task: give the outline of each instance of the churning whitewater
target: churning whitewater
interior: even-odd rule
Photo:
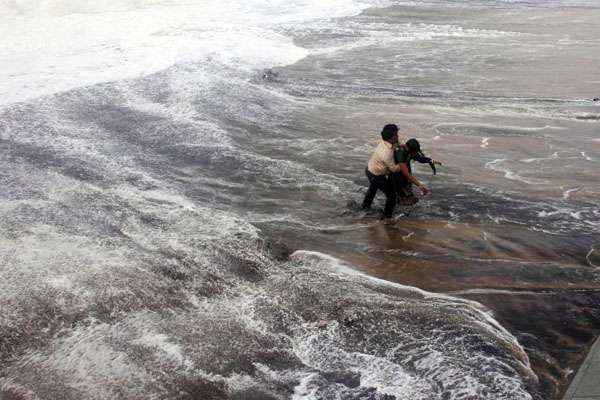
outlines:
[[[473,101],[482,93],[466,85],[459,95],[447,76],[456,65],[432,63],[426,57],[461,57],[439,44],[460,43],[467,50],[535,37],[533,33],[482,22],[441,21],[432,16],[414,23],[401,20],[406,7],[422,17],[430,7],[448,7],[442,2],[416,2],[328,0],[276,1],[18,1],[0,2],[0,248],[0,397],[15,399],[454,399],[541,399],[540,381],[523,344],[498,321],[490,308],[472,300],[434,293],[359,271],[364,257],[377,266],[402,253],[393,263],[401,269],[407,259],[427,265],[482,265],[480,272],[509,261],[506,272],[517,280],[529,261],[575,285],[597,281],[599,212],[593,201],[598,189],[557,185],[560,169],[537,176],[540,161],[534,155],[518,154],[506,142],[518,136],[536,149],[540,140],[555,141],[565,128],[551,118],[584,128],[575,149],[546,147],[541,157],[581,165],[585,175],[600,161],[599,142],[586,146],[594,122],[576,118],[600,112],[579,100],[553,100],[552,93],[544,93],[539,102],[526,99],[536,90],[523,86],[523,99],[504,93]],[[450,185],[434,187],[435,196],[414,220],[423,226],[389,231],[370,215],[347,214],[346,201],[360,198],[365,189],[362,170],[379,128],[394,117],[413,135],[423,128],[425,147],[449,156],[441,147],[464,154],[463,136],[481,152],[481,169],[458,182],[459,193]],[[508,243],[512,233],[534,244],[578,238],[568,265],[545,259],[542,244],[534,261],[518,259],[530,250]],[[452,2],[448,11],[474,4],[490,16],[498,7],[521,7],[513,2]],[[438,229],[463,230],[466,252],[456,243],[441,243]],[[364,238],[380,236],[408,248],[379,247]],[[540,184],[527,197],[516,195],[512,184]],[[410,86],[389,83],[408,71],[416,72]],[[429,248],[410,248],[412,239],[430,234]],[[487,261],[475,261],[472,251],[486,252],[501,251]],[[480,223],[489,224],[484,241],[474,231]],[[450,168],[440,174],[455,183],[458,172]],[[462,64],[458,80],[475,76]],[[453,165],[470,166],[476,158],[465,157]],[[426,124],[418,125],[423,114],[437,114]],[[488,51],[479,61],[500,62]],[[502,125],[499,115],[511,115],[511,125]]]

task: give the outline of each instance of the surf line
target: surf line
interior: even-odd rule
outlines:
[[[538,182],[531,181],[524,178],[507,168],[503,168],[498,165],[510,160],[503,158],[499,159],[496,159],[485,164],[484,168],[503,173],[505,178],[511,180],[520,181],[529,184],[537,184]]]
[[[583,158],[587,161],[593,162],[595,160],[593,159],[587,155],[585,151],[581,151],[580,153]]]
[[[570,196],[571,193],[580,190],[580,188],[579,187],[575,188],[569,189],[563,192],[563,198],[564,200],[568,200]]]

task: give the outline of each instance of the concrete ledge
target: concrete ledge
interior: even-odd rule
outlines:
[[[600,338],[597,338],[588,355],[579,369],[564,397],[564,400],[600,400]]]

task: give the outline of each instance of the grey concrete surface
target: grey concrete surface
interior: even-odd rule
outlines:
[[[563,400],[600,400],[600,338],[598,338],[592,347],[587,357],[577,373],[565,395]]]

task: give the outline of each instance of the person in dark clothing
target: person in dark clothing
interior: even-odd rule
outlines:
[[[370,159],[365,172],[369,182],[369,187],[365,195],[362,205],[363,210],[370,208],[378,190],[380,190],[386,195],[386,201],[384,211],[384,217],[388,218],[391,217],[396,203],[396,192],[394,189],[393,183],[389,176],[392,173],[400,171],[400,166],[394,162],[394,147],[398,142],[398,127],[393,124],[388,124],[383,129],[381,133],[382,139]]]
[[[441,162],[432,159],[423,155],[421,151],[419,142],[413,138],[407,141],[404,145],[396,144],[394,152],[394,161],[401,166],[400,171],[392,174],[392,181],[399,200],[402,204],[415,204],[418,200],[412,191],[412,184],[416,184],[425,196],[430,190],[422,184],[413,174],[410,162],[414,160],[420,163],[425,163],[430,165],[435,175],[436,172],[435,165],[441,165]]]

